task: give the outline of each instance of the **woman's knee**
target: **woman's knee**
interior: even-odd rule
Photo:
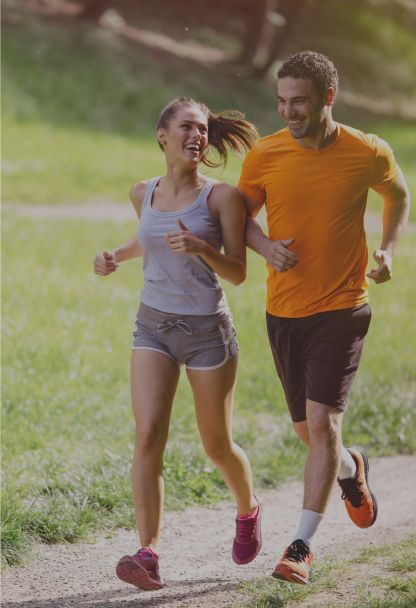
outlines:
[[[141,425],[136,427],[136,446],[140,453],[145,454],[156,452],[163,452],[166,445],[168,434],[168,428],[155,424],[150,424],[145,426]]]
[[[232,452],[233,444],[229,439],[213,438],[203,441],[203,446],[206,453],[210,460],[214,462],[219,464],[224,461],[229,457]]]

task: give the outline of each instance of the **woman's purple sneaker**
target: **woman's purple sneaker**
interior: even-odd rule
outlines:
[[[262,503],[260,499],[255,496],[258,506],[254,516],[242,519],[237,516],[236,521],[236,534],[233,545],[232,556],[234,562],[240,565],[249,563],[255,559],[259,552],[262,546],[261,525]]]
[[[125,582],[133,585],[143,590],[148,591],[155,590],[163,588],[163,584],[161,583],[159,574],[158,561],[150,549],[145,548],[140,550],[133,556],[125,556],[119,560],[116,569],[116,573],[119,579]]]

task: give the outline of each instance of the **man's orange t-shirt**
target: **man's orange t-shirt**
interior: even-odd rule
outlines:
[[[337,138],[332,144],[319,150],[300,147],[287,128],[257,141],[243,163],[239,186],[247,197],[257,202],[265,202],[269,237],[273,241],[294,238],[296,242],[289,248],[300,256],[298,265],[285,273],[278,273],[268,265],[267,296],[267,311],[276,316],[294,318],[304,317],[320,312],[355,307],[368,301],[368,282],[365,275],[368,259],[366,236],[363,222],[369,187],[380,193],[389,189],[397,180],[398,170],[391,148],[375,135],[367,135],[350,127],[337,124]]]

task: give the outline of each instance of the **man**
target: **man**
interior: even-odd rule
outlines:
[[[296,433],[309,449],[305,472],[305,486],[302,516],[298,530],[272,575],[276,578],[306,585],[313,558],[315,536],[324,514],[337,475],[349,516],[358,527],[366,528],[376,523],[377,502],[368,485],[368,459],[362,447],[344,448],[341,439],[341,426],[343,414],[360,359],[371,316],[368,300],[368,277],[378,285],[392,278],[392,260],[408,218],[410,199],[406,183],[389,146],[379,138],[335,122],[331,114],[338,86],[338,73],[330,60],[319,53],[300,52],[284,62],[278,72],[278,94],[279,112],[288,127],[257,141],[245,159],[239,184],[247,212],[246,237],[248,246],[266,259],[269,273],[267,284],[267,328],[276,369],[283,386]],[[365,275],[368,256],[363,221],[369,187],[384,198],[383,236],[380,248],[373,255],[378,267]],[[255,218],[265,203],[269,237],[265,236]]]

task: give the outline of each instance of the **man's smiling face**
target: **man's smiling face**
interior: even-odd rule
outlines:
[[[326,97],[319,95],[310,79],[294,78],[287,76],[278,80],[278,100],[279,104],[278,109],[279,113],[287,125],[292,136],[297,139],[313,136],[319,128],[326,116],[329,108],[332,104],[331,100],[333,89],[328,89]]]

